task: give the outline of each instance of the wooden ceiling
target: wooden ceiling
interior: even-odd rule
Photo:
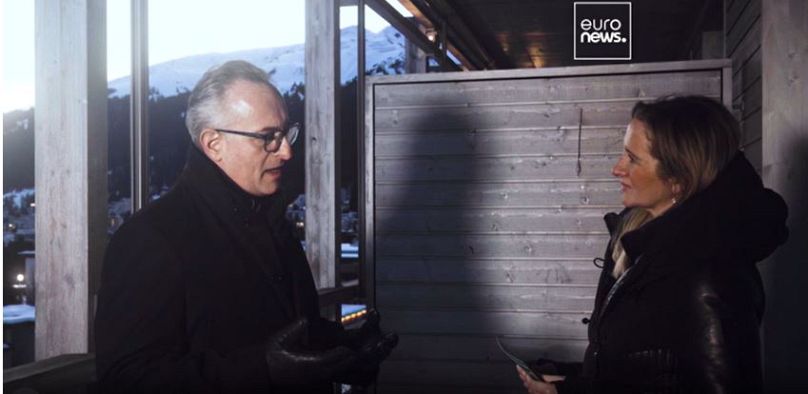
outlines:
[[[621,63],[617,61],[573,61],[573,0],[399,0],[423,26],[440,31],[442,26],[446,26],[446,36],[449,49],[458,57],[466,69],[498,69],[566,66],[590,64]],[[702,33],[708,31],[723,32],[722,0],[633,0],[632,5],[632,27],[633,59],[629,62],[645,62],[683,60],[701,57]]]

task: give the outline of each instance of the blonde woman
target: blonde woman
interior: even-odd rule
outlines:
[[[666,97],[651,103],[637,103],[624,138],[624,152],[611,172],[620,182],[625,210],[619,214],[611,213],[604,218],[612,237],[605,254],[593,312],[588,322],[589,344],[582,363],[558,363],[540,359],[535,368],[542,380],[536,382],[519,369],[518,373],[529,393],[641,393],[674,392],[725,393],[762,392],[759,328],[763,314],[764,296],[761,280],[755,264],[768,256],[787,239],[787,209],[781,197],[763,186],[759,176],[739,150],[739,125],[722,104],[703,96]]]

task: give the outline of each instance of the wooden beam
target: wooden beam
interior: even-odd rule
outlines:
[[[337,287],[336,270],[340,254],[340,221],[339,180],[340,173],[339,146],[336,139],[339,109],[337,96],[340,86],[339,43],[339,0],[306,0],[305,76],[306,95],[305,106],[305,139],[306,253],[318,288]]]
[[[36,131],[35,150],[36,230],[37,234],[36,257],[36,299],[35,358],[39,360],[63,354],[88,352],[91,347],[94,296],[107,236],[107,151],[106,1],[102,0],[79,0],[55,3],[49,0],[37,0],[35,4],[36,105],[35,116]]]
[[[430,4],[440,13],[446,22],[448,38],[452,45],[467,58],[474,63],[476,69],[487,69],[506,68],[508,62],[502,59],[496,59],[480,41],[476,36],[474,30],[470,28],[463,14],[456,9],[449,1],[441,0],[430,0]]]
[[[384,0],[366,0],[367,5],[393,26],[409,40],[414,43],[429,55],[433,55],[443,69],[449,71],[457,71],[461,69],[447,57],[441,51],[434,42],[430,41],[428,37],[424,34],[410,21],[402,15]]]
[[[21,392],[55,393],[68,391],[80,393],[87,392],[88,386],[96,381],[95,355],[91,354],[66,354],[22,365],[4,370],[3,377],[3,389],[10,393]]]
[[[451,2],[444,0],[400,0],[403,6],[409,10],[420,23],[439,30],[444,26],[447,34],[448,48],[461,62],[469,70],[515,68],[512,62],[499,47],[493,48],[487,46],[477,35],[468,20],[468,13],[461,7],[456,6]]]
[[[366,63],[365,4],[365,0],[358,0],[357,15],[358,26],[357,33],[357,70],[356,99],[357,153],[358,157],[357,164],[358,200],[357,202],[359,207],[364,206],[364,197],[361,192],[366,186],[364,182],[364,163],[361,159],[361,155],[364,150],[364,135],[365,131],[364,124],[365,109]],[[365,267],[368,261],[367,254],[365,253],[364,242],[362,235],[365,217],[361,216],[359,218],[359,269],[359,288],[360,294],[365,294],[367,289],[362,275],[365,271]],[[341,276],[341,271],[337,274]],[[405,60],[407,55],[405,51]]]
[[[361,175],[364,180],[364,187],[360,188],[359,192],[362,196],[362,203],[358,205],[361,229],[359,233],[360,241],[360,258],[362,262],[362,267],[359,280],[363,287],[362,295],[368,308],[375,307],[376,282],[375,277],[376,258],[375,249],[375,175],[374,110],[374,88],[373,76],[366,81],[364,96],[365,100],[364,109],[364,125],[363,150],[359,152],[362,171]]]

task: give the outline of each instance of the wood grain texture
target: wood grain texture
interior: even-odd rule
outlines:
[[[449,128],[441,130],[418,130],[418,140],[413,140],[413,130],[394,132],[379,131],[375,137],[377,158],[396,157],[416,153],[422,155],[489,155],[501,153],[535,155],[539,154],[552,155],[562,152],[573,152],[577,150],[579,138],[577,125],[571,126],[551,126],[543,128],[529,126],[518,128],[500,128],[481,130],[472,125],[467,129]],[[582,127],[580,139],[582,151],[588,153],[618,153],[622,151],[623,135],[627,126],[621,124],[610,127],[606,126],[590,126]],[[416,144],[417,152],[413,151]]]
[[[339,2],[335,0],[306,0],[306,35],[305,52],[306,70],[305,133],[306,219],[306,253],[318,288],[334,287],[336,283],[336,267],[339,257],[338,235],[340,231],[339,209],[339,145],[336,141],[336,133],[338,110],[336,96],[339,78],[339,57],[338,12]]]
[[[736,21],[731,26],[727,33],[727,37],[726,46],[728,53],[733,53],[736,49],[742,40],[752,29],[753,24],[760,19],[761,13],[761,0],[750,0],[741,11],[737,18],[738,19],[727,19]]]
[[[556,178],[576,178],[576,165],[579,161],[574,155],[556,156],[512,156],[504,153],[502,156],[431,156],[427,157],[413,156],[409,158],[383,159],[376,159],[376,178],[388,181],[453,181],[464,180],[468,181],[481,180],[546,180]],[[581,156],[581,179],[594,178],[602,179],[610,176],[612,167],[619,156],[618,154],[603,154]]]
[[[447,233],[435,234],[410,234],[378,235],[376,247],[377,257],[389,256],[461,256],[469,258],[482,257],[545,257],[560,258],[569,257],[590,258],[600,255],[608,240],[608,236],[602,232],[576,234],[546,234],[542,233],[528,234],[498,233],[478,234]]]
[[[601,270],[594,265],[592,258],[565,259],[557,258],[479,258],[420,256],[416,257],[385,257],[377,260],[378,273],[377,280],[379,289],[388,283],[405,282],[416,282],[431,283],[437,286],[444,283],[487,284],[523,284],[570,285],[576,286],[596,284]],[[591,294],[586,289],[582,294]]]
[[[697,71],[686,75],[679,73],[660,74],[618,75],[605,78],[598,76],[560,77],[524,80],[502,80],[494,84],[487,81],[471,81],[460,84],[453,82],[429,82],[399,86],[391,85],[382,85],[377,90],[377,109],[391,109],[415,106],[421,107],[438,105],[449,106],[484,106],[530,102],[537,104],[560,102],[627,101],[632,103],[641,100],[653,99],[659,96],[682,90],[692,91],[713,92],[720,83],[720,74],[715,71]]]
[[[455,360],[484,362],[490,360],[498,362],[509,361],[496,344],[496,336],[486,335],[432,335],[408,334],[400,336],[399,344],[391,355],[391,360]],[[566,339],[542,338],[538,332],[536,336],[500,336],[500,340],[510,350],[525,360],[534,360],[540,358],[547,358],[572,361],[580,360],[588,343],[586,339],[574,340]]]
[[[385,76],[373,76],[368,78],[368,85],[402,84],[421,83],[438,81],[445,82],[456,82],[478,80],[500,81],[506,79],[527,79],[582,76],[599,75],[610,78],[618,75],[629,74],[663,73],[676,72],[691,72],[701,70],[716,70],[726,67],[732,63],[726,59],[709,59],[705,60],[697,60],[624,64],[563,67],[549,67],[534,69],[521,69],[495,70],[480,72],[454,72]]]
[[[597,125],[615,127],[626,124],[634,102],[607,103],[558,104],[541,105],[531,104],[489,107],[475,107],[425,108],[378,110],[375,114],[375,130],[381,133],[392,131],[412,131],[481,130],[522,127],[556,128],[560,127],[577,129],[580,122],[579,108],[583,108],[583,125],[588,126]]]
[[[760,50],[756,51],[747,59],[733,76],[733,91],[736,99],[737,98],[742,95],[749,89],[751,85],[759,81],[762,76],[761,65],[762,63]]]
[[[760,50],[761,40],[761,25],[759,20],[751,26],[751,30],[746,34],[738,47],[736,47],[734,51],[727,54],[732,60],[732,64],[733,72],[736,73],[742,69],[742,67],[754,53]]]
[[[580,206],[590,203],[591,194],[585,194],[578,198],[570,198],[569,205],[563,205],[564,201],[559,201],[559,196],[549,193],[541,199],[524,198],[524,206],[520,206],[523,198],[518,193],[508,194],[503,197],[500,193],[492,197],[491,205],[471,205],[471,197],[463,204],[452,204],[453,200],[449,199],[445,205],[442,195],[439,204],[408,208],[408,205],[393,205],[389,208],[379,208],[377,212],[379,223],[376,229],[378,235],[401,234],[436,234],[453,232],[458,233],[518,233],[541,232],[570,233],[605,233],[606,229],[603,219],[604,213],[609,210],[599,206],[590,208]],[[563,204],[557,207],[531,206],[551,199]],[[610,193],[598,198],[611,203],[617,198],[616,193]],[[615,210],[619,210],[622,206],[614,206]],[[458,201],[464,201],[461,194]]]
[[[381,183],[377,185],[377,200],[378,214],[387,218],[399,214],[412,218],[416,213],[407,208],[422,208],[430,210],[423,215],[429,215],[429,228],[443,228],[486,218],[476,211],[453,212],[436,209],[443,207],[461,207],[493,210],[500,209],[536,209],[538,212],[518,212],[519,216],[533,214],[535,218],[550,219],[548,209],[559,209],[580,206],[597,206],[601,211],[574,212],[573,213],[601,219],[606,210],[600,207],[619,205],[619,184],[610,179],[564,180],[549,179],[532,182],[526,181],[503,182],[498,181],[467,183],[440,181]],[[396,221],[380,221],[383,230],[387,225],[396,226],[403,224]],[[498,214],[492,210],[489,215]],[[553,226],[559,223],[545,223]],[[500,228],[502,226],[495,226],[490,229]],[[411,196],[418,196],[417,200]],[[432,215],[438,215],[440,219]],[[592,224],[597,225],[600,221]]]
[[[442,283],[439,289],[432,283],[383,282],[377,290],[377,306],[381,308],[395,308],[416,305],[420,308],[469,308],[490,310],[499,308],[511,310],[539,309],[548,310],[585,310],[593,308],[595,289],[593,285],[569,286],[560,287],[530,284],[516,284],[512,285],[490,284]]]
[[[402,309],[384,308],[384,326],[394,327],[401,334],[441,334],[464,335],[487,335],[540,336],[547,338],[580,340],[586,338],[586,326],[580,322],[591,313],[591,308],[578,311],[550,311],[530,309],[519,310],[452,309]]]
[[[741,139],[741,146],[745,147],[754,142],[762,138],[762,111],[758,110],[741,121],[742,138]]]
[[[761,2],[757,0],[737,0],[727,9],[726,20],[726,47],[727,55],[731,56],[733,68],[732,83],[733,96],[732,100],[734,112],[740,122],[743,142],[741,147],[747,152],[747,157],[756,169],[761,169],[760,145],[754,145],[754,141],[760,138],[762,130],[762,125],[760,116],[762,95],[762,73],[761,68],[762,62],[761,39]]]
[[[408,361],[388,360],[383,365],[378,379],[384,383],[379,383],[379,392],[388,392],[383,388],[388,384],[422,386],[427,387],[425,393],[437,393],[446,390],[442,385],[474,387],[478,389],[499,390],[517,390],[521,387],[521,393],[525,392],[514,366],[513,362],[503,362],[431,361]]]
[[[808,347],[796,345],[803,343],[808,326],[808,315],[800,313],[794,314],[789,311],[801,308],[807,293],[804,278],[808,277],[808,266],[804,263],[808,254],[808,173],[808,42],[808,2],[795,0],[764,0],[762,4],[762,52],[763,76],[762,131],[762,177],[765,185],[775,190],[784,198],[789,210],[787,222],[790,232],[788,241],[763,265],[763,275],[766,291],[766,317],[763,326],[764,385],[771,392],[806,391],[808,384],[805,361],[808,357]]]
[[[35,3],[36,25],[36,129],[35,150],[36,228],[37,234],[35,356],[38,360],[69,353],[85,353],[89,351],[92,324],[93,298],[107,237],[107,129],[106,106],[106,3],[98,0],[69,1],[56,8],[46,1],[40,0]]]

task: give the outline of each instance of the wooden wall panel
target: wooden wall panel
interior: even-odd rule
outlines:
[[[474,157],[456,156],[412,156],[408,158],[385,159],[379,158],[376,162],[376,177],[390,181],[453,181],[462,180],[466,181],[483,180],[536,180],[560,178],[575,178],[578,159],[573,153],[561,153],[555,156],[539,155],[527,155],[513,156],[506,154],[495,156],[478,156]],[[581,158],[581,176],[589,178],[602,178],[610,176],[612,166],[619,156],[620,152],[610,152],[610,154],[598,155],[586,155]]]
[[[403,334],[395,352],[387,362],[405,369],[401,370],[385,369],[382,377],[389,382],[384,387],[384,393],[397,392],[395,383],[424,385],[418,388],[411,388],[411,392],[450,392],[454,389],[458,392],[505,392],[518,388],[520,384],[512,363],[501,353],[493,336],[477,335],[458,335],[448,336],[441,335]],[[533,337],[508,337],[501,340],[515,353],[528,360],[540,358],[549,358],[559,360],[577,360],[585,349],[588,342],[584,339],[564,339]],[[459,365],[461,373],[455,372],[441,376],[435,374]],[[466,375],[473,371],[482,375],[469,379]],[[451,383],[455,386],[444,386]],[[541,349],[538,353],[535,349]]]
[[[381,259],[377,262],[378,273],[377,282],[379,289],[389,283],[413,281],[437,284],[446,283],[507,283],[591,285],[596,284],[601,270],[594,266],[592,258],[569,258],[565,259],[555,258],[493,258],[483,259],[436,257],[393,257]]]
[[[399,345],[392,357],[398,360],[447,360],[449,356],[457,360],[483,362],[488,360],[499,361],[507,361],[506,357],[499,349],[494,337],[482,335],[454,335],[450,336],[440,335],[405,334],[400,336]],[[574,360],[584,351],[587,344],[587,339],[567,339],[518,336],[508,336],[500,340],[512,351],[528,360],[540,358],[552,358],[560,360]],[[533,353],[533,349],[541,349],[540,353]]]
[[[435,82],[414,83],[403,86],[395,85],[379,86],[375,94],[377,109],[392,109],[412,107],[457,106],[490,106],[507,103],[556,104],[590,102],[613,102],[626,101],[632,104],[639,100],[652,100],[659,96],[679,92],[686,92],[706,94],[716,94],[721,83],[720,77],[712,71],[695,71],[686,75],[670,74],[665,77],[653,73],[645,74],[615,75],[606,79],[601,76],[582,76],[525,80],[521,79],[501,80],[494,84],[487,81],[470,81],[447,88],[444,82]]]
[[[586,310],[592,307],[594,299],[594,285],[569,286],[562,286],[527,284],[478,284],[456,283],[442,283],[440,292],[431,291],[435,283],[427,282],[388,282],[377,289],[377,306],[384,308],[396,308],[417,305],[422,308],[467,308],[523,310],[539,309],[550,310]]]
[[[492,72],[447,74],[444,81],[435,75],[370,78],[368,92],[370,99],[366,142],[370,148],[367,184],[374,186],[368,200],[373,221],[368,239],[373,249],[374,303],[383,316],[383,326],[401,334],[401,345],[384,365],[380,377],[379,392],[485,392],[522,391],[513,367],[496,348],[495,337],[502,337],[525,358],[549,357],[565,360],[581,360],[586,344],[586,326],[581,322],[592,310],[599,271],[592,259],[602,256],[608,237],[603,220],[604,213],[622,209],[618,185],[610,171],[621,152],[624,131],[634,103],[670,94],[703,94],[728,102],[730,61],[660,65],[569,68],[566,75],[554,70],[537,70],[535,74]]]
[[[417,143],[419,155],[487,155],[505,153],[512,154],[550,154],[577,151],[579,130],[577,125],[539,127],[533,126],[518,128],[501,128],[490,130],[480,130],[475,124],[470,124],[467,130],[417,130],[420,137],[424,139],[423,143]],[[626,126],[621,124],[610,127],[606,126],[589,126],[581,127],[581,151],[602,153],[620,151]],[[390,158],[412,154],[413,146],[412,131],[386,132],[380,128],[376,136],[377,158]],[[442,116],[443,112],[437,111],[436,117]]]
[[[808,2],[796,0],[764,0],[762,4],[762,26],[763,100],[762,175],[764,184],[781,194],[788,207],[789,240],[761,265],[766,292],[766,312],[762,328],[764,384],[769,393],[808,392],[808,348],[805,344],[805,334],[808,330],[808,314],[791,312],[803,310],[806,293],[808,242],[808,38]]]
[[[753,165],[760,172],[762,165],[759,140],[762,133],[762,123],[760,115],[762,106],[761,49],[761,0],[735,0],[726,3],[725,16],[725,40],[726,56],[732,59],[732,66],[733,106],[736,116],[740,122],[743,136],[742,148]]]
[[[517,127],[573,127],[577,129],[581,119],[580,109],[583,108],[583,125],[607,125],[615,127],[624,123],[626,110],[630,110],[634,103],[633,100],[615,103],[593,103],[550,105],[520,104],[484,107],[413,108],[380,110],[375,113],[375,121],[379,132],[394,131],[409,131],[464,130],[491,131]],[[430,142],[426,140],[421,143]]]
[[[531,204],[547,201],[553,197],[552,191],[535,195],[536,200],[530,200],[532,196],[520,197],[519,193],[508,194],[518,204],[524,199],[525,205],[515,208],[470,206],[468,202],[456,205],[450,204],[410,209],[405,209],[401,206],[389,208],[380,208],[377,213],[379,220],[376,230],[378,235],[387,235],[397,233],[410,233],[481,232],[527,233],[532,231],[551,232],[583,232],[603,226],[602,212],[610,206],[605,204],[588,207],[565,208],[563,202],[569,200],[569,206],[586,205],[592,201],[585,201],[590,195],[584,194],[580,198],[568,198],[562,195],[561,205],[556,208],[549,208]],[[602,197],[605,203],[614,203],[617,198],[616,193],[608,193]],[[458,192],[456,196],[460,202],[464,197],[471,201],[477,193],[462,193]],[[461,207],[462,212],[456,213],[451,211]],[[622,206],[614,205],[612,210],[618,210]],[[448,191],[453,192],[457,188],[453,185]],[[517,183],[516,187],[523,186]],[[484,195],[488,193],[479,192]]]
[[[728,17],[727,24],[728,29],[726,37],[726,47],[729,52],[734,52],[740,44],[743,39],[753,27],[754,24],[759,22],[761,6],[760,0],[746,0],[739,3],[733,10],[740,9],[740,13],[736,15],[733,11]]]
[[[491,392],[500,392],[504,389],[510,389],[517,393],[521,383],[512,362],[456,362],[448,363],[442,360],[438,361],[408,361],[388,360],[389,368],[384,368],[380,375],[379,380],[400,385],[419,385],[424,386],[424,391],[408,391],[410,392],[439,393],[446,392],[444,388],[438,389],[434,385],[467,385],[474,388],[491,390]],[[457,392],[468,392],[463,389]],[[526,392],[523,387],[520,392]],[[380,391],[387,393],[386,389]]]
[[[582,323],[582,319],[589,316],[590,311],[586,310],[556,311],[536,309],[532,310],[484,310],[480,308],[470,309],[444,308],[404,309],[384,308],[384,324],[395,328],[402,334],[435,334],[470,335],[490,335],[539,336],[544,338],[571,339],[580,340],[586,338],[586,326]]]
[[[377,257],[400,256],[419,256],[424,255],[465,257],[470,258],[481,257],[587,257],[600,255],[608,240],[608,235],[601,229],[594,230],[590,233],[584,232],[571,234],[534,232],[526,234],[497,232],[483,233],[448,233],[426,234],[422,233],[383,235],[377,235]]]

